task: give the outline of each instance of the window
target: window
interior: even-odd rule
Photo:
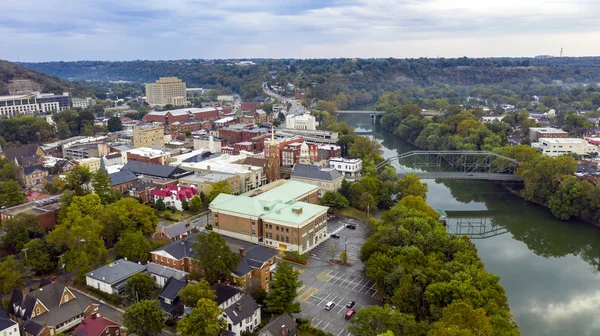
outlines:
[[[255,226],[256,224],[256,222],[254,221],[252,221],[252,226]]]
[[[289,228],[286,228],[285,231],[288,232],[289,232]]]
[[[256,230],[252,229],[252,235],[256,235]]]
[[[276,226],[276,231],[279,231],[279,226]]]
[[[41,314],[41,311],[39,307],[37,308],[36,309],[36,316]]]

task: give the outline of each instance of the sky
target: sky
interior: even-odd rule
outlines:
[[[596,0],[89,0],[0,0],[0,7],[0,58],[15,61],[133,60],[137,59],[164,60],[199,58],[283,58],[390,57],[403,58],[426,57],[463,57],[530,56],[545,54],[558,56],[562,46],[565,56],[600,56],[600,1]]]

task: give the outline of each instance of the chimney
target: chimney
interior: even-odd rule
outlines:
[[[239,253],[241,257],[245,257],[246,255],[246,253],[245,248],[239,248]]]
[[[183,241],[186,242],[187,242],[188,236],[187,238],[188,235],[187,234],[183,234],[182,237]]]
[[[189,227],[191,224],[191,219],[189,218],[188,217],[186,227]]]
[[[237,303],[236,305],[236,309],[237,311],[241,311],[241,304]]]
[[[28,288],[30,287],[26,287],[22,289],[22,292],[23,296],[26,296],[29,292],[30,289]]]
[[[51,280],[51,283],[56,283],[56,276],[52,276],[50,280]]]
[[[91,316],[92,319],[96,319],[97,315],[97,313],[93,313]]]
[[[281,328],[281,336],[286,336],[287,334],[287,330],[285,325],[282,325]]]

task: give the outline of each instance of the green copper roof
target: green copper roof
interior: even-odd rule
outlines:
[[[283,203],[287,203],[293,201],[302,196],[318,189],[318,186],[313,185],[292,180],[288,180],[287,183],[267,191],[261,194],[254,197],[253,198],[270,202],[280,201]]]
[[[313,204],[304,202],[294,202],[260,217],[266,220],[274,220],[295,225],[299,225],[313,218],[326,212],[328,208],[323,206]]]

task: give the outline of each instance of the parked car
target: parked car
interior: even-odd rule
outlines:
[[[346,308],[353,308],[356,303],[354,302],[356,301],[350,301],[346,306]]]
[[[357,312],[353,309],[349,309],[345,316],[346,321],[347,320],[351,320],[349,319]]]
[[[347,224],[346,227],[346,228],[355,230],[356,229],[356,225],[351,224]]]
[[[339,235],[334,233],[334,234],[329,235],[333,238],[340,238],[340,236]]]
[[[329,311],[330,310],[335,307],[335,303],[333,302],[328,302],[325,306],[325,310]]]

